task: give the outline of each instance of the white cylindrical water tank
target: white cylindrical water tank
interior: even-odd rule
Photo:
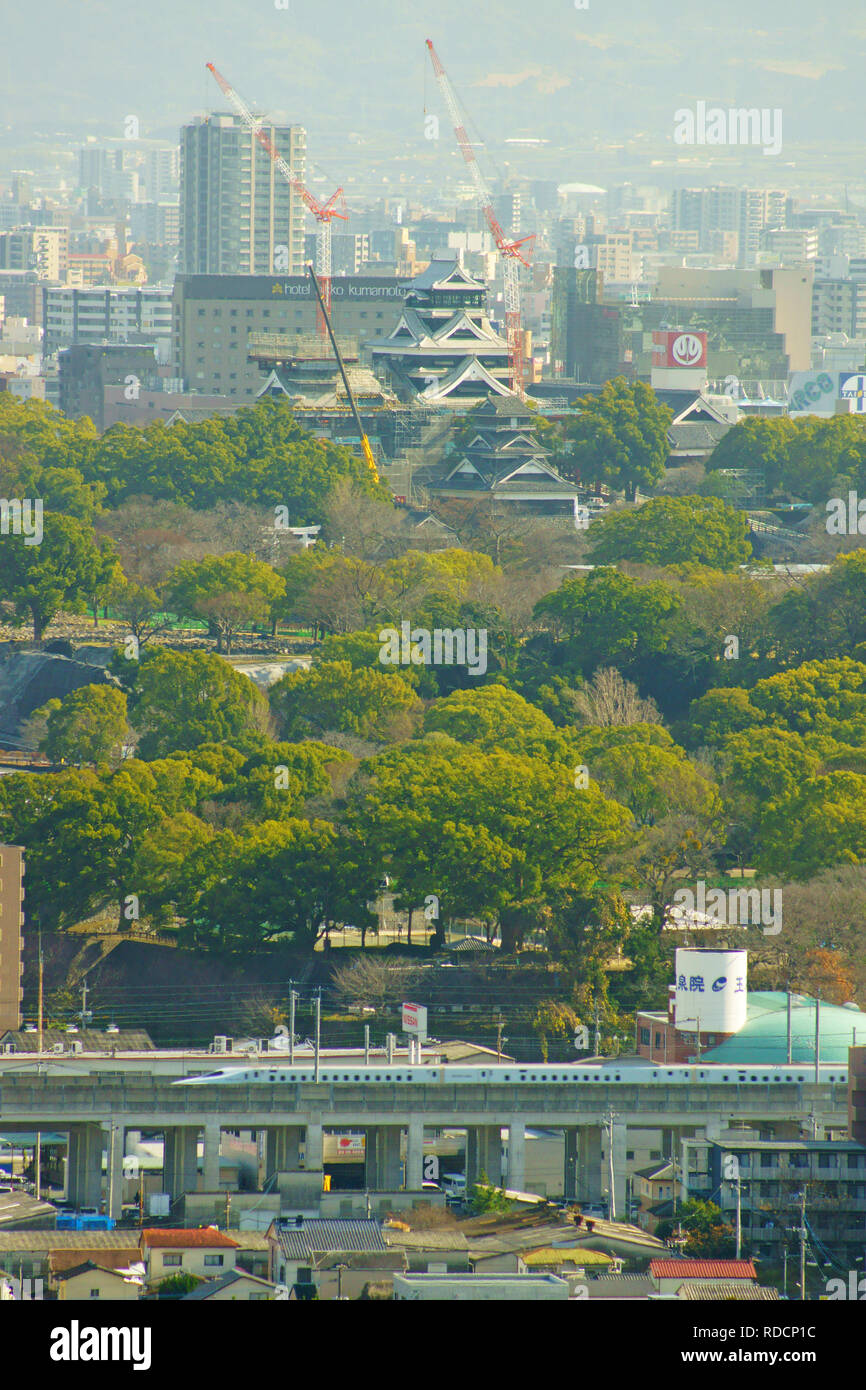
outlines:
[[[676,952],[675,1026],[682,1031],[724,1033],[737,1033],[747,1020],[747,950],[718,950],[703,948],[679,948]]]

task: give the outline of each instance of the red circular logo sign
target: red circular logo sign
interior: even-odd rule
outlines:
[[[700,360],[703,354],[703,347],[700,339],[695,334],[685,333],[676,337],[671,346],[671,355],[674,361],[680,365],[687,366],[692,366]]]

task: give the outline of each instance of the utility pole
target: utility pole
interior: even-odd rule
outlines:
[[[314,1079],[317,1084],[319,1080],[320,1048],[321,1016],[321,986],[317,990],[316,1007],[315,1055],[314,1072]]]
[[[787,1005],[786,1009],[787,1015],[787,1039],[786,1056],[787,1064],[790,1066],[792,1062],[792,999],[789,983],[786,992]]]
[[[107,1214],[110,1218],[114,1212],[115,1184],[115,1168],[116,1126],[112,1122],[110,1129],[108,1163],[108,1207]]]
[[[364,1062],[365,1066],[369,1065],[370,1035],[370,1024],[364,1024]]]
[[[736,1178],[736,1259],[741,1260],[742,1238],[741,1197],[741,1181],[738,1167]]]
[[[43,1022],[44,1018],[43,1010],[44,994],[43,990],[44,982],[44,961],[43,957],[41,933],[41,928],[39,934],[38,963],[38,1051],[40,1062],[42,1058],[44,1038]]]
[[[814,1079],[817,1086],[820,1081],[820,997],[816,995],[815,1032],[815,1074]]]
[[[800,1300],[805,1301],[806,1233],[805,1221],[806,1205],[806,1193],[805,1186],[800,1195],[799,1259]]]
[[[503,1020],[500,1013],[497,1020],[497,1064],[501,1064],[502,1058],[502,1042]]]
[[[598,1004],[596,1002],[594,1016],[594,1056],[598,1057],[600,1048],[600,1037],[599,1014]]]
[[[298,996],[293,987],[293,981],[290,981],[290,1023],[289,1056],[290,1064],[294,1064],[295,1015],[296,1003]]]

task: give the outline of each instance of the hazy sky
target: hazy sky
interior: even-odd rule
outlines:
[[[539,135],[564,146],[584,146],[600,134],[613,141],[672,139],[674,110],[697,101],[783,110],[786,144],[836,147],[859,138],[863,130],[866,10],[861,0],[840,0],[826,8],[806,0],[717,0],[712,6],[681,0],[591,0],[588,9],[576,10],[574,0],[481,0],[440,0],[430,5],[403,0],[287,0],[211,0],[38,0],[5,8],[0,55],[0,118],[7,150],[11,126],[29,138],[35,125],[45,132],[86,128],[99,137],[121,132],[125,115],[138,115],[143,135],[168,136],[195,113],[222,103],[204,64],[213,60],[252,103],[303,123],[323,147],[352,130],[410,141],[422,137],[425,88],[430,109],[442,112],[422,41],[431,36],[480,130],[493,146],[509,136]]]

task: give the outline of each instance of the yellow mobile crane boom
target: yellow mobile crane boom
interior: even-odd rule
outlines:
[[[333,329],[329,313],[326,307],[315,271],[312,264],[308,264],[308,269],[318,301],[321,313],[325,323],[337,364],[341,374],[347,397],[360,437],[363,455],[375,481],[380,481],[371,447],[360,417]]]

